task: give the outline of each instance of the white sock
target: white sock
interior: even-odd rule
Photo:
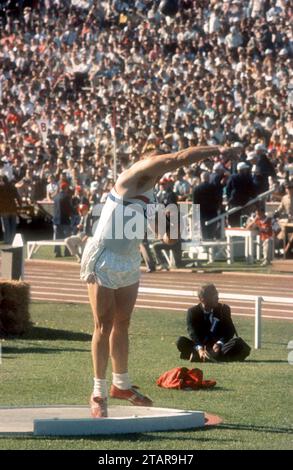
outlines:
[[[94,383],[93,396],[96,397],[107,398],[108,394],[107,380],[105,379],[100,379],[94,378]]]
[[[129,378],[128,372],[122,374],[112,373],[112,383],[118,388],[122,390],[126,390],[131,388],[132,386],[132,385]]]

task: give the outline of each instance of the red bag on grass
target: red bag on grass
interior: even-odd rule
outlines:
[[[177,367],[163,373],[156,381],[157,385],[163,388],[172,389],[192,389],[194,390],[202,388],[210,388],[216,386],[216,381],[212,380],[203,380],[203,374],[202,370],[196,368],[194,369],[189,369],[185,367]]]

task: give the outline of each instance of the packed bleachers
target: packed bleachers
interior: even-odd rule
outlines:
[[[293,169],[292,144],[292,66],[293,48],[291,23],[293,6],[286,0],[215,1],[201,0],[179,0],[179,12],[173,18],[160,13],[160,1],[82,0],[1,1],[0,58],[1,63],[0,80],[0,171],[15,183],[21,197],[27,204],[50,196],[49,185],[57,188],[66,179],[76,197],[89,199],[92,204],[104,199],[113,184],[113,154],[117,153],[118,173],[135,161],[146,151],[173,152],[191,145],[241,145],[243,149],[239,162],[208,161],[184,170],[185,174],[169,175],[164,179],[174,183],[180,200],[192,200],[192,190],[198,185],[205,171],[221,184],[222,202],[232,205],[229,186],[240,162],[245,164],[252,177],[255,192],[252,197],[275,185],[280,189],[279,200],[285,191],[281,185],[290,179]]]

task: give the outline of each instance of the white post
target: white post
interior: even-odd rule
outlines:
[[[116,136],[114,132],[113,137],[113,148],[114,152],[113,167],[113,177],[115,183],[117,179],[117,151],[116,140]]]
[[[221,228],[220,230],[221,236],[220,234],[221,238],[221,239],[225,239],[225,221],[226,215],[224,216],[220,219]]]
[[[227,249],[227,264],[230,265],[234,263],[234,250],[233,239],[226,231]]]
[[[111,132],[113,143],[113,175],[114,183],[116,182],[117,178],[117,151],[116,132],[116,108],[114,108],[112,112],[111,121]]]
[[[13,248],[17,248],[21,249],[21,279],[23,282],[24,278],[24,244],[22,236],[20,233],[16,233],[16,234],[13,240],[12,245]]]
[[[248,263],[251,264],[252,264],[254,260],[253,251],[254,235],[252,231],[250,231],[250,233],[247,239],[248,258]]]
[[[254,344],[255,349],[260,349],[261,347],[261,313],[262,297],[259,297],[259,296],[255,298],[255,346]]]

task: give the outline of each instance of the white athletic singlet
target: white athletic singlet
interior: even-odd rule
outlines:
[[[90,274],[94,273],[98,284],[114,289],[127,286],[138,282],[140,274],[140,269],[141,258],[139,249],[139,245],[144,237],[146,226],[147,205],[156,203],[153,190],[150,190],[136,197],[124,199],[113,188],[108,196],[105,204],[103,208],[99,222],[93,237],[89,239],[84,250],[81,263],[81,279],[87,281]]]

